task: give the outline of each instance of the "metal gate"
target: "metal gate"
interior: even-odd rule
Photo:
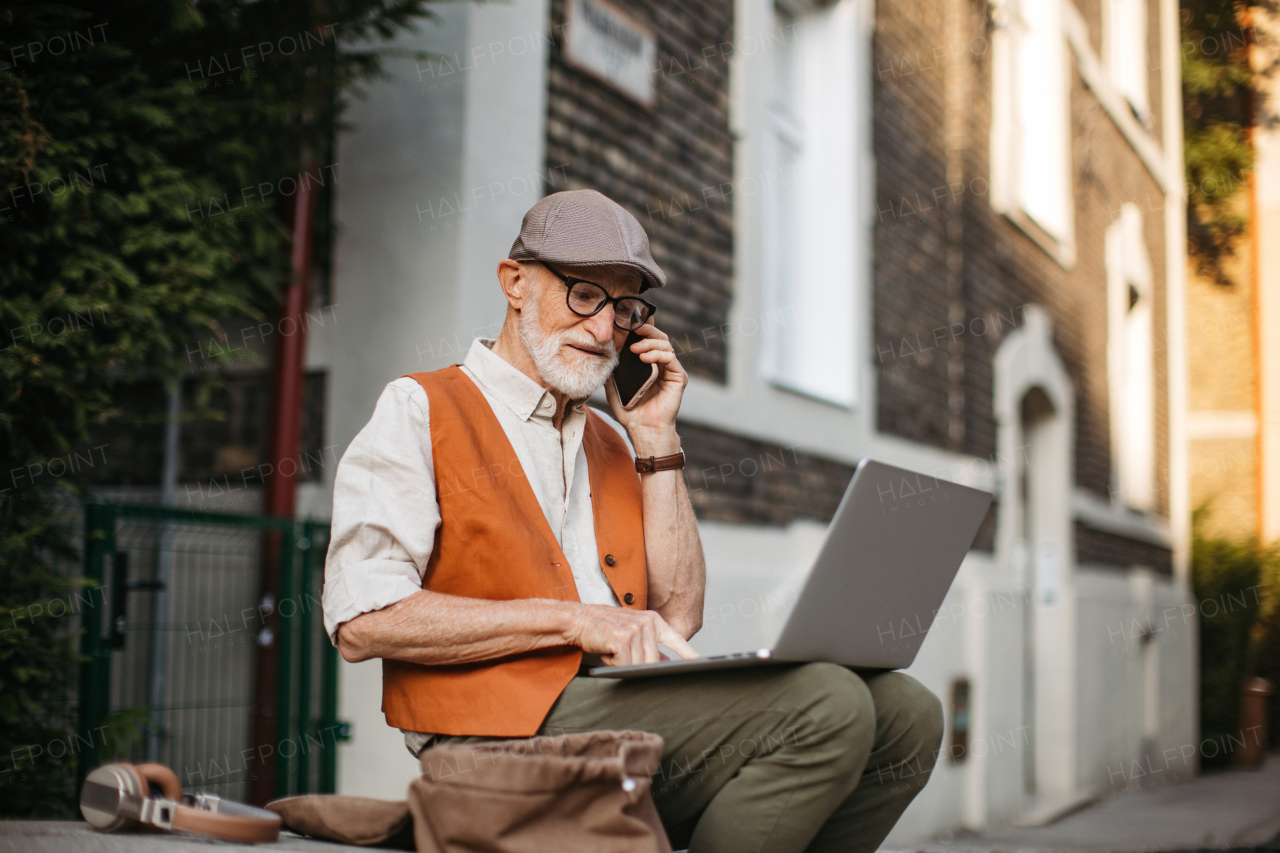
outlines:
[[[139,733],[120,756],[100,755],[102,738],[81,756],[80,776],[103,760],[158,761],[174,769],[184,786],[241,801],[261,802],[272,797],[335,790],[337,742],[345,739],[345,728],[336,719],[337,654],[323,633],[319,596],[330,527],[328,523],[95,502],[84,507],[84,575],[105,589],[95,605],[84,608],[79,713],[82,733],[136,725]]]

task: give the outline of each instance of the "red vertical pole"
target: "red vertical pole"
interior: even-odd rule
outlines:
[[[308,305],[312,267],[312,241],[315,194],[310,176],[315,169],[315,164],[307,161],[295,201],[291,262],[292,276],[278,327],[274,371],[275,403],[269,463],[274,467],[266,485],[266,513],[278,517],[293,517],[295,509],[305,363],[305,311]]]
[[[270,471],[265,486],[265,512],[272,517],[293,518],[296,507],[296,489],[302,413],[306,333],[305,313],[309,300],[315,194],[310,176],[315,170],[315,163],[306,161],[295,201],[291,258],[291,279],[277,326],[273,384],[273,412],[269,456]],[[264,536],[261,578],[260,612],[264,614],[258,645],[254,705],[252,711],[255,750],[261,761],[252,775],[251,800],[260,805],[277,796],[277,755],[280,750],[278,711],[288,712],[279,708],[279,655],[282,548],[293,546],[276,531]]]

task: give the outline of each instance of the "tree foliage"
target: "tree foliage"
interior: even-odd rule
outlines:
[[[173,377],[193,341],[223,336],[218,318],[269,315],[288,281],[289,218],[297,181],[307,159],[324,157],[349,97],[380,71],[390,52],[368,46],[431,17],[428,0],[86,0],[60,3],[0,4],[0,357],[0,477],[0,602],[0,616],[67,593],[67,582],[50,568],[61,541],[51,519],[51,495],[75,486],[56,461],[84,453],[90,430],[113,416],[113,388],[141,375]],[[62,736],[69,724],[67,671],[75,640],[63,619],[0,634],[0,754]],[[27,798],[0,793],[0,813],[32,816],[38,802],[52,803],[55,812],[68,804],[66,764],[44,759],[24,768]]]
[[[1221,262],[1232,253],[1235,239],[1243,233],[1247,222],[1237,209],[1236,192],[1247,183],[1254,159],[1247,131],[1252,122],[1250,99],[1254,78],[1247,53],[1252,30],[1245,26],[1245,6],[1232,0],[1182,0],[1182,72],[1184,119],[1184,153],[1188,198],[1188,244],[1200,273],[1220,283],[1229,283]]]

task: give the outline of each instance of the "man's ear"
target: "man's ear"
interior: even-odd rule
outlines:
[[[510,306],[517,311],[521,310],[524,302],[532,287],[536,286],[533,280],[535,270],[532,265],[523,264],[511,259],[504,259],[498,264],[497,271],[498,279]]]

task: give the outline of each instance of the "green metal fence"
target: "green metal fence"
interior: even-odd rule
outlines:
[[[344,728],[336,719],[337,654],[323,634],[320,593],[329,528],[327,523],[110,503],[90,503],[84,507],[83,573],[105,590],[84,612],[79,710],[82,733],[141,726],[142,732],[128,747],[127,761],[158,761],[173,768],[187,789],[201,789],[244,802],[335,789],[337,742],[344,739]],[[103,759],[100,746],[81,754],[81,776]]]

